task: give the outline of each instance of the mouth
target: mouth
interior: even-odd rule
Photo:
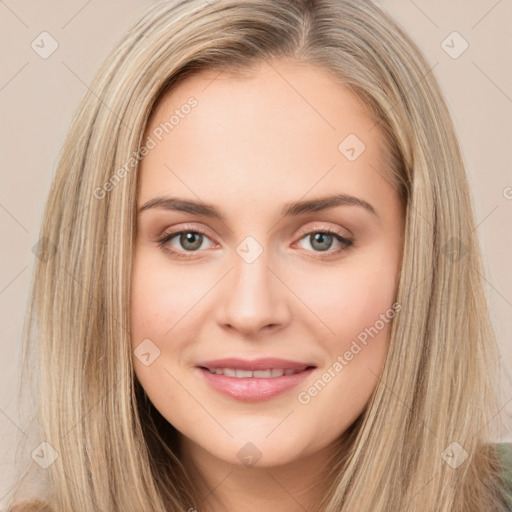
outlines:
[[[280,377],[284,375],[290,375],[301,372],[311,367],[304,367],[298,370],[290,369],[275,368],[264,370],[254,370],[254,371],[235,368],[218,368],[212,369],[202,367],[206,370],[217,375],[224,375],[229,377],[242,378],[273,378]]]
[[[272,358],[259,359],[251,361],[231,358],[219,360],[203,362],[196,366],[196,369],[209,386],[214,390],[226,396],[243,401],[256,401],[267,400],[292,389],[305,380],[314,370],[316,366],[308,363]]]

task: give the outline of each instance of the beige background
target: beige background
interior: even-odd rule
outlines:
[[[74,111],[94,72],[114,43],[152,2],[146,1],[32,1],[0,0],[0,31],[1,53],[0,81],[1,137],[0,235],[2,242],[0,273],[0,504],[14,482],[11,463],[16,435],[24,436],[19,427],[15,388],[22,321],[34,259],[32,249],[37,241],[43,207],[57,163],[58,153]],[[379,0],[380,4],[402,24],[426,54],[444,91],[459,134],[473,192],[478,225],[477,230],[484,252],[488,296],[507,374],[512,374],[512,231],[510,227],[512,216],[512,0]],[[30,45],[44,30],[58,42],[58,49],[46,59],[41,58]],[[442,47],[443,41],[456,30],[470,46],[455,60]],[[506,387],[503,400],[505,418],[512,416],[512,387]],[[452,53],[462,50],[463,40],[456,35],[446,39]],[[34,447],[41,441],[33,438]]]

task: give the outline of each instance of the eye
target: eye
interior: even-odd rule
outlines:
[[[337,254],[348,249],[349,247],[353,245],[354,241],[342,235],[338,232],[334,230],[327,230],[311,229],[300,239],[306,241],[308,245],[312,248],[314,252],[326,253],[329,255]],[[338,245],[338,248],[333,250],[331,249],[333,245]]]
[[[205,245],[205,241],[210,239],[205,233],[200,230],[194,229],[184,229],[165,234],[157,242],[159,247],[164,251],[180,258],[188,258],[202,249],[206,249]],[[309,229],[300,239],[300,241],[307,241],[313,252],[320,253],[317,257],[328,257],[343,252],[353,245],[354,240],[346,237],[336,230],[323,230],[318,229]],[[332,249],[332,245],[337,245],[337,249]]]
[[[183,230],[165,234],[162,238],[158,240],[158,245],[165,251],[179,257],[187,258],[189,253],[193,253],[205,248],[203,245],[206,239],[209,239],[206,234],[201,231],[195,230]],[[177,244],[179,246],[175,248]]]

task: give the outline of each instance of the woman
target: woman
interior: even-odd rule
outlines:
[[[459,146],[442,94],[424,56],[392,19],[370,1],[190,1],[158,3],[120,42],[99,71],[79,109],[66,141],[40,234],[48,249],[36,268],[27,340],[33,340],[41,370],[38,421],[42,443],[32,452],[47,480],[46,495],[31,507],[56,511],[131,510],[218,510],[423,511],[507,511],[506,445],[495,446],[498,383],[494,380],[497,353],[482,286],[481,263],[470,196]]]

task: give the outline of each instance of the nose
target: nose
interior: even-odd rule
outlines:
[[[255,261],[250,264],[236,254],[234,258],[234,267],[225,278],[223,298],[217,309],[217,320],[223,328],[237,331],[246,336],[256,336],[263,331],[283,329],[289,322],[291,316],[287,299],[288,289],[276,274],[275,270],[269,268],[265,252]]]

